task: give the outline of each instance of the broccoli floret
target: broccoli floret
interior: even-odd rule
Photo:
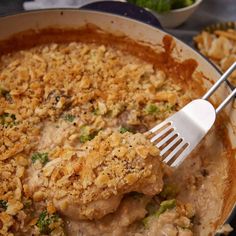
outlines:
[[[7,101],[11,101],[12,99],[9,91],[5,89],[0,86],[0,96],[3,96]]]
[[[72,122],[73,122],[75,118],[75,116],[71,114],[67,114],[66,115],[65,114],[63,118],[65,121]]]
[[[171,10],[172,8],[172,1],[170,0],[160,0],[156,1],[155,9],[154,7],[153,10],[155,10],[160,13],[167,12]]]
[[[158,107],[156,106],[158,105],[152,104],[148,104],[145,109],[148,114],[154,114],[159,112],[160,111]]]
[[[161,13],[164,12],[170,11],[171,9],[171,0],[129,0],[128,2],[138,5],[138,6],[151,9]]]
[[[185,6],[189,6],[193,4],[195,1],[196,0],[184,0],[184,4]]]
[[[91,133],[90,134],[89,127],[86,125],[85,125],[81,127],[80,132],[80,136],[79,138],[81,143],[84,143],[88,141],[91,141],[98,133],[99,132],[95,131]]]
[[[150,9],[158,12],[161,13],[167,12],[173,9],[176,9],[186,7],[191,5],[196,1],[194,0],[128,0],[128,2],[135,4],[141,7],[148,8]]]
[[[170,184],[165,184],[162,191],[159,195],[163,198],[171,198],[176,197],[176,196],[178,193],[178,189],[176,185]]]
[[[176,200],[174,199],[170,199],[172,200],[168,200],[161,202],[160,207],[156,213],[155,214],[156,217],[158,217],[167,210],[169,209],[173,209],[176,205]]]
[[[129,131],[127,128],[123,127],[122,126],[119,130],[120,133],[122,134]]]
[[[91,112],[95,115],[100,115],[100,112],[98,108],[95,109]]]
[[[146,217],[142,220],[142,222],[146,229],[148,227],[149,221],[152,217],[158,217],[162,214],[167,210],[169,209],[173,209],[176,205],[176,200],[174,199],[170,199],[172,200],[168,200],[161,202],[159,209],[154,213]]]
[[[7,203],[8,202],[4,200],[0,200],[0,211],[1,209],[5,211],[6,210],[8,205]]]
[[[177,9],[185,7],[192,5],[195,1],[193,0],[172,0],[172,9]]]
[[[48,153],[41,153],[37,152],[33,154],[31,158],[31,159],[34,164],[37,160],[40,161],[41,164],[44,165],[49,161],[48,157]]]
[[[6,128],[11,127],[17,124],[16,121],[16,116],[14,114],[4,113],[1,115],[0,116],[0,125],[4,126]]]
[[[50,227],[51,224],[56,222],[59,221],[59,216],[56,214],[50,214],[46,211],[43,211],[39,216],[39,217],[36,224],[39,229],[40,233],[43,234],[50,234],[53,229],[51,228]]]
[[[127,132],[131,132],[131,130],[129,128],[125,127],[120,127],[119,132],[122,134]]]
[[[81,143],[86,143],[84,142],[91,141],[93,139],[94,139],[98,132],[93,132],[93,133],[86,135],[81,135],[79,138]]]
[[[90,135],[81,135],[79,138],[81,143],[84,143],[93,139]]]

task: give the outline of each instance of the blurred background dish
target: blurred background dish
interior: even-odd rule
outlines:
[[[147,0],[128,0],[128,2],[133,3],[139,6],[143,7],[148,10],[151,11],[152,14],[157,17],[161,24],[164,28],[174,28],[181,25],[182,24],[195,12],[202,0],[175,0],[171,1],[167,0],[163,1],[164,0],[155,1],[151,0],[145,1]]]
[[[198,35],[194,37],[195,46],[202,54],[208,58],[224,73],[236,60],[236,22],[223,22],[215,24],[206,27]],[[230,77],[230,81],[235,87],[236,83],[236,71]]]

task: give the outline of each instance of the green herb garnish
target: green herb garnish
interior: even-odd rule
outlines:
[[[158,105],[152,104],[148,104],[145,109],[148,114],[154,114],[159,112],[160,111],[158,107],[156,106]]]
[[[41,153],[37,152],[33,154],[31,158],[32,162],[35,163],[36,161],[40,161],[41,164],[44,165],[49,161],[48,157],[48,153]]]
[[[65,114],[67,115],[63,115],[65,116],[63,117],[65,121],[72,122],[74,121],[75,117],[74,115],[70,114]]]
[[[4,113],[1,115],[0,116],[0,125],[4,126],[5,128],[12,127],[17,124],[16,121],[16,116],[14,114]]]
[[[0,211],[1,209],[5,211],[6,210],[8,205],[7,203],[8,202],[4,200],[0,200]]]
[[[37,220],[36,226],[38,227],[41,234],[50,234],[52,230],[52,228],[50,228],[50,225],[53,223],[57,222],[59,220],[59,216],[56,214],[50,214],[46,211],[44,211],[39,215],[38,222]]]

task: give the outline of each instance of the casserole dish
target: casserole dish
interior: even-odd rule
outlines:
[[[30,12],[12,16],[3,17],[0,21],[0,39],[5,40],[18,33],[33,29],[39,31],[48,28],[58,28],[62,29],[71,28],[80,28],[86,25],[91,24],[118,37],[126,36],[139,43],[148,45],[156,51],[163,49],[163,39],[167,33],[156,27],[160,27],[155,18],[147,17],[147,22],[154,26],[151,26],[126,17],[113,14],[83,9],[81,10],[49,10]],[[202,223],[197,234],[202,235],[212,235],[220,225],[224,224],[228,217],[231,213],[234,206],[236,194],[234,181],[235,167],[234,149],[236,144],[235,135],[235,127],[236,119],[234,105],[230,104],[225,111],[225,116],[223,121],[227,122],[228,135],[224,137],[230,145],[230,150],[224,160],[219,157],[220,165],[211,159],[212,168],[219,166],[220,170],[219,175],[215,175],[216,182],[211,184],[217,188],[213,188],[212,192],[221,198],[215,198],[215,201],[222,200],[219,204],[219,208],[216,209],[216,203],[212,204],[210,199],[202,199],[200,206],[205,206],[203,213],[207,215],[208,211],[213,213],[209,215],[209,219]],[[191,58],[198,64],[197,71],[200,71],[202,83],[206,89],[210,86],[212,82],[218,79],[220,75],[216,69],[199,54],[178,40],[174,38],[174,48],[172,56],[178,61],[182,62]],[[119,10],[118,14],[131,14],[136,15],[136,10],[129,5],[126,4],[122,6],[129,6],[128,10],[121,10],[119,3],[96,3],[86,7],[91,9],[95,8],[103,11],[106,4],[111,4],[108,9],[113,12]],[[218,149],[215,145],[214,132],[206,139],[207,147],[211,147],[212,152],[206,154],[219,156],[217,153],[223,153],[220,144]],[[216,95],[212,99],[216,104],[230,93],[230,86],[226,84],[218,90]],[[180,172],[193,167],[188,163],[180,167]],[[15,37],[11,42],[15,49],[19,46]],[[217,181],[221,181],[226,185],[221,187],[225,190],[219,189],[221,185],[217,185]],[[1,41],[1,49],[9,50],[9,48],[3,45],[4,41]],[[205,192],[209,191],[207,188],[203,188],[201,193],[203,197]],[[144,14],[143,10],[138,8],[138,11]],[[220,174],[224,174],[223,181],[222,180]],[[184,175],[178,180],[183,181]],[[31,46],[34,46],[34,41],[31,41]],[[37,42],[37,37],[33,39]],[[191,66],[191,64],[186,65]]]

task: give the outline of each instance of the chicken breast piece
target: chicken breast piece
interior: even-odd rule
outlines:
[[[83,219],[99,219],[112,212],[116,211],[124,195],[131,192],[138,192],[150,196],[156,195],[162,190],[163,182],[163,165],[160,160],[158,149],[142,134],[134,134],[127,132],[123,134],[118,132],[106,131],[98,134],[93,140],[86,143],[78,150],[69,150],[66,154],[48,163],[42,170],[43,179],[47,178],[46,191],[49,199],[50,197],[54,204],[59,211],[66,216],[74,220]]]

